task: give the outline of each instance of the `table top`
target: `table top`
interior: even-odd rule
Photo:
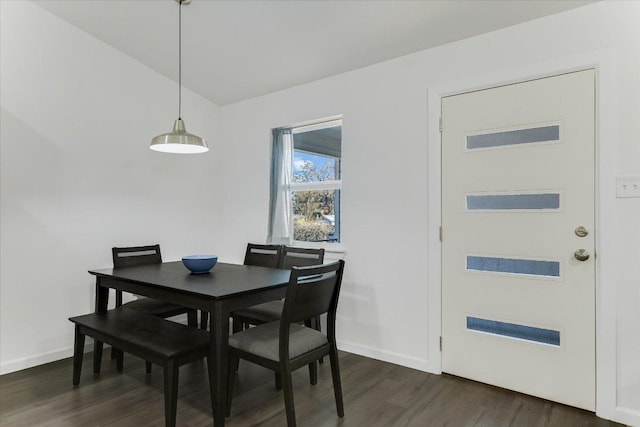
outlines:
[[[180,291],[214,299],[223,299],[286,286],[289,280],[290,270],[285,270],[254,266],[222,263],[217,263],[209,273],[199,274],[193,274],[179,261],[130,267],[89,270],[89,273],[98,277],[104,277]]]

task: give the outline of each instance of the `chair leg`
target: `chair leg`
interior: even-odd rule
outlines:
[[[213,369],[211,364],[209,364],[209,357],[205,357],[205,362],[207,366],[207,375],[209,386],[210,392],[209,392],[211,407],[212,414],[213,414],[215,390],[215,382],[214,384],[212,373],[213,373]]]
[[[164,386],[165,408],[165,423],[166,427],[175,427],[176,423],[177,407],[177,403],[179,368],[174,359],[169,359],[164,369]]]
[[[311,385],[317,385],[317,378],[318,366],[316,361],[315,361],[308,365],[309,371],[310,381]],[[320,318],[317,316],[312,318],[305,321],[304,323],[306,327],[312,328],[320,332]],[[323,363],[323,358],[320,358],[320,363]]]
[[[103,343],[100,341],[95,340],[94,343],[94,350],[93,367],[93,371],[94,375],[96,375],[100,374],[102,358],[103,347]]]
[[[333,382],[335,399],[336,403],[337,412],[339,417],[344,417],[344,409],[340,375],[338,355],[336,347],[334,345],[329,354]]]
[[[287,427],[296,427],[295,411],[293,393],[293,389],[291,371],[289,365],[284,365],[281,373],[283,385],[283,391],[287,422]]]
[[[311,386],[312,385],[316,385],[317,383],[318,369],[318,365],[316,361],[314,361],[308,365],[310,381]]]
[[[85,339],[85,335],[81,333],[77,324],[75,330],[74,348],[73,363],[73,385],[78,385],[80,381],[81,372],[83,360],[84,347]]]
[[[201,319],[200,328],[204,330],[207,330],[208,324],[209,313],[205,311],[201,311]]]
[[[275,386],[277,390],[282,390],[283,386],[282,385],[282,377],[280,373],[276,371],[274,377],[275,375]]]
[[[321,320],[320,316],[317,316],[312,319],[312,327],[316,330],[320,332],[321,332]],[[324,357],[322,357],[319,359],[319,363],[322,364],[324,363]]]
[[[214,362],[214,358],[210,357],[206,357],[208,379],[209,383],[210,393],[209,392],[210,398],[211,407],[212,413],[211,411],[212,416],[215,416],[214,412],[214,408],[218,407],[216,397],[216,385],[214,377],[216,373],[216,367]]]
[[[188,320],[188,326],[194,327],[198,327],[197,312],[198,311],[193,309],[189,309],[187,312]]]
[[[225,416],[228,417],[230,416],[234,388],[236,377],[236,372],[238,371],[239,363],[239,359],[235,354],[229,354],[228,367],[228,373],[227,396],[226,409]]]
[[[115,299],[115,307],[117,308],[122,306],[123,304],[123,292],[116,289],[115,294],[116,298]],[[110,356],[111,360],[116,359],[118,356],[118,349],[112,346],[111,349],[111,354]],[[121,372],[122,368],[118,371]],[[120,367],[120,364],[116,365]],[[123,362],[118,362],[121,363]]]
[[[118,349],[116,351],[116,362],[117,372],[121,373],[122,371],[123,373],[123,365],[124,353],[122,350]]]
[[[152,371],[152,363],[148,361],[145,361],[145,370],[147,375],[150,375]]]
[[[237,317],[232,315],[232,333],[242,332],[240,331],[244,330],[244,322],[242,321]]]

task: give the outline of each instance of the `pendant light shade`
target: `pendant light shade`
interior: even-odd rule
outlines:
[[[191,134],[186,131],[185,125],[181,117],[181,44],[181,28],[182,24],[181,11],[182,4],[189,4],[191,0],[176,0],[179,4],[179,72],[178,87],[179,91],[178,96],[178,118],[174,124],[173,131],[154,137],[151,142],[150,149],[156,151],[168,153],[189,154],[203,153],[209,151],[206,141],[201,137]]]
[[[185,126],[183,120],[179,118],[175,122],[173,131],[154,137],[151,142],[150,149],[161,152],[171,153],[190,154],[203,153],[209,150],[205,140],[198,136],[186,132]]]

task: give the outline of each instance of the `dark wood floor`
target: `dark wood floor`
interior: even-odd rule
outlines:
[[[598,418],[592,413],[447,375],[434,375],[342,352],[341,365],[346,416],[342,420],[336,416],[329,364],[320,365],[318,386],[309,386],[307,369],[298,370],[294,376],[295,400],[298,424],[303,426],[488,426],[556,426],[560,427],[583,426],[621,426]],[[97,378],[91,374],[91,354],[86,355],[81,383],[77,388],[72,387],[71,360],[67,359],[0,377],[0,423],[3,427],[38,426],[164,426],[162,371],[155,366],[151,376],[145,376],[144,362],[131,356],[125,356],[125,373],[117,374],[114,362],[108,359],[109,352],[105,352],[102,374]],[[286,426],[282,394],[274,389],[272,373],[241,361],[239,380],[237,384],[229,426]],[[212,426],[210,403],[204,361],[181,367],[177,422],[178,426]]]

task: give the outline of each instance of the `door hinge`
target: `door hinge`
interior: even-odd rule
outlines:
[[[441,225],[439,228],[439,239],[442,243],[443,239],[443,229]]]
[[[442,352],[443,344],[443,340],[441,335],[439,338],[439,347],[441,352]]]
[[[439,130],[441,134],[443,130],[443,121],[441,116],[439,119]]]

